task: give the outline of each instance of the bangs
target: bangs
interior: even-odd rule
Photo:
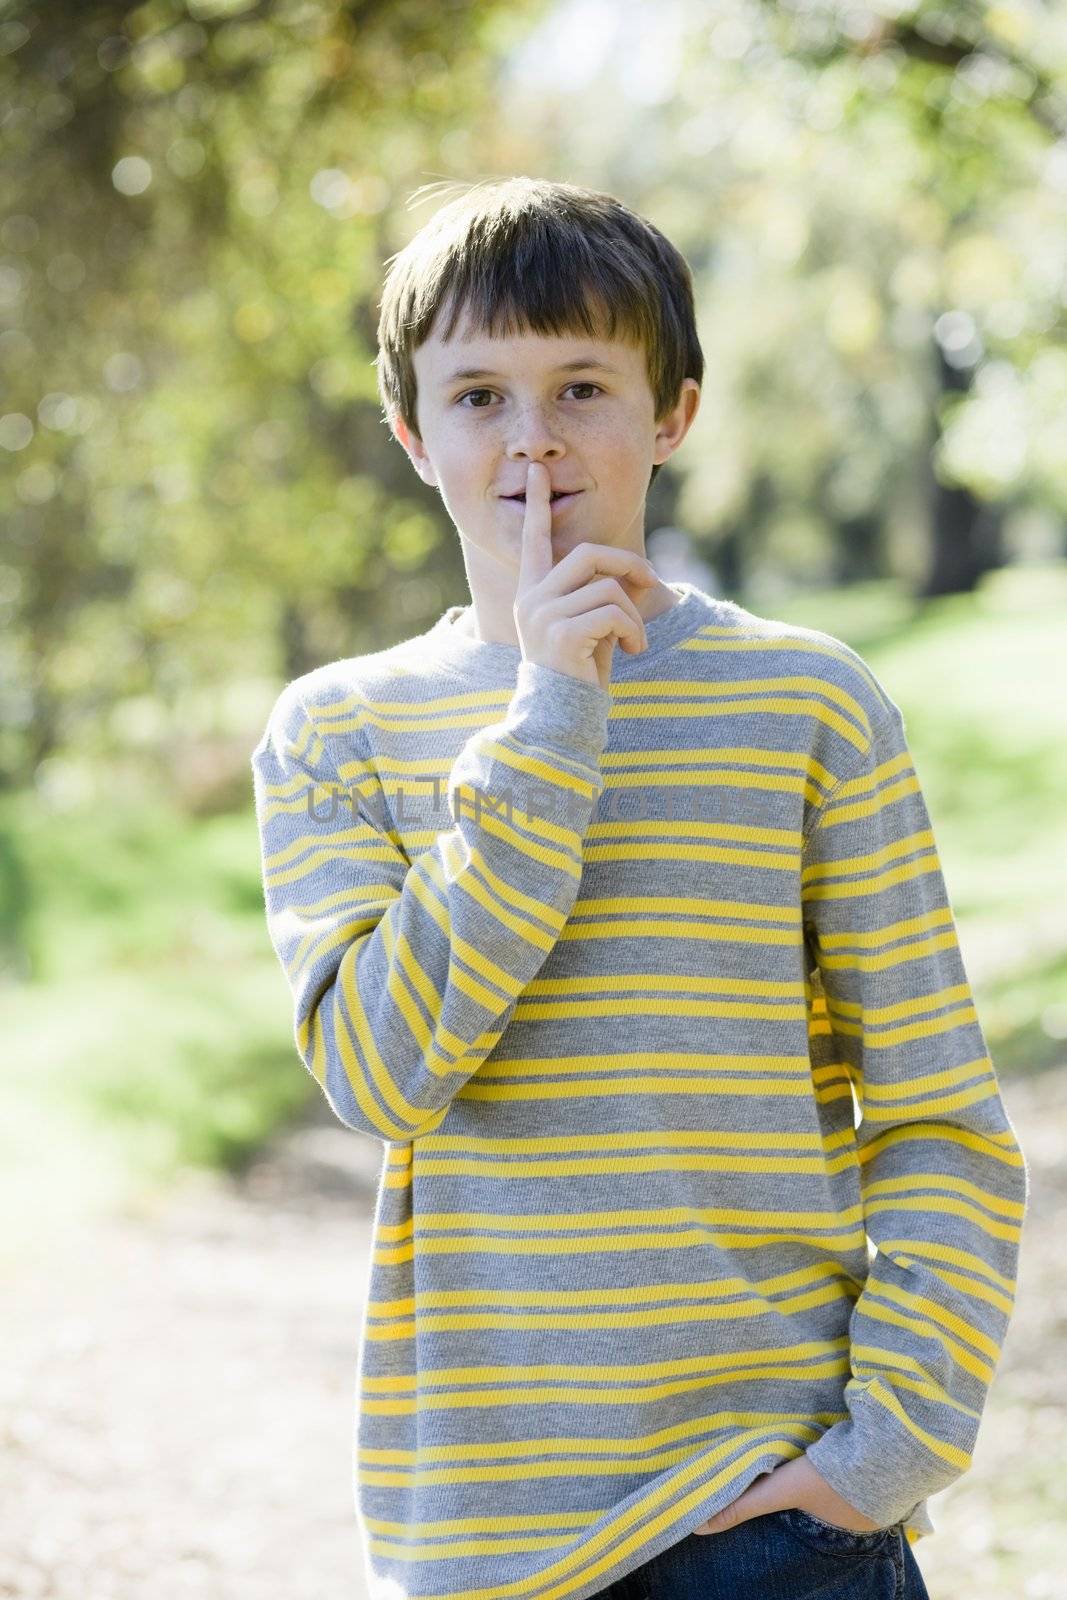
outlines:
[[[387,423],[398,416],[417,437],[417,391],[412,354],[435,331],[447,342],[465,315],[470,331],[501,339],[528,333],[544,336],[575,335],[625,343],[644,350],[657,421],[673,409],[686,376],[702,382],[704,362],[696,332],[691,273],[681,253],[652,225],[610,194],[546,180],[518,177],[476,183],[440,209],[389,264],[380,305],[377,366],[379,390]]]

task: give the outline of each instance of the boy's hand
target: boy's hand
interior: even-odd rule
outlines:
[[[835,1525],[858,1532],[872,1532],[883,1526],[866,1518],[833,1490],[805,1456],[801,1455],[760,1476],[736,1499],[723,1508],[710,1519],[693,1530],[697,1534],[712,1534],[726,1530],[747,1519],[783,1509],[798,1508]]]
[[[626,587],[658,582],[653,566],[635,551],[583,541],[553,566],[549,472],[542,462],[529,463],[519,576],[513,612],[522,657],[607,689],[610,680],[612,651],[616,639],[631,653],[639,653],[648,645],[644,622]]]

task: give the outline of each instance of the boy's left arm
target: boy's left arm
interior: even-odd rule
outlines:
[[[849,1322],[851,1375],[843,1394],[849,1414],[807,1447],[806,1458],[836,1493],[879,1526],[897,1522],[968,1469],[984,1406],[1013,1309],[1020,1238],[1029,1190],[1025,1159],[1002,1101],[967,977],[929,817],[906,741],[903,719],[894,705],[853,767],[822,801],[805,835],[801,895],[804,923],[817,968],[811,973],[814,1002],[853,1081],[862,1114],[856,1135],[865,1230],[878,1250]]]

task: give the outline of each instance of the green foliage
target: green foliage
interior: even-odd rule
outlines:
[[[0,484],[0,961],[10,1072],[0,1084],[0,1174],[49,1192],[126,1172],[161,1179],[184,1163],[235,1164],[316,1088],[294,1054],[285,984],[266,942],[247,758],[283,676],[414,633],[465,592],[456,533],[381,421],[374,378],[376,308],[384,266],[431,214],[406,202],[426,181],[530,171],[611,190],[657,222],[692,262],[707,372],[697,422],[650,499],[649,520],[684,527],[721,593],[844,637],[864,653],[903,709],[997,1066],[1033,1072],[1063,1053],[1064,726],[1061,700],[1062,567],[995,568],[1012,555],[1060,557],[1067,504],[1063,92],[1067,63],[1052,20],[1013,5],[875,8],[734,1],[713,15],[694,3],[595,13],[584,7],[421,0],[50,0],[49,6],[7,5],[0,21],[0,75],[7,154],[2,182]],[[918,599],[933,570],[947,598]]]
[[[318,1092],[294,1051],[285,982],[265,942],[257,837],[248,811],[192,824],[174,808],[98,807],[52,815],[32,794],[7,795],[0,808],[3,836],[17,840],[33,909],[30,934],[33,979],[5,989],[6,1077],[0,1091],[7,1128],[76,1128],[80,1147],[108,1151],[130,1186],[167,1179],[182,1165],[234,1166],[246,1158],[276,1126]],[[50,1169],[51,1138],[34,1152],[34,1166]],[[15,1164],[28,1157],[21,1138]],[[3,936],[13,942],[17,931],[2,925]],[[62,1181],[77,1189],[77,1180],[68,1171]]]
[[[0,24],[0,86],[8,109],[0,252],[3,373],[0,594],[0,783],[20,784],[54,755],[136,759],[166,776],[178,735],[211,731],[185,721],[192,688],[293,675],[325,659],[387,645],[464,595],[459,547],[434,490],[421,483],[380,418],[374,374],[376,306],[385,264],[431,213],[406,202],[426,180],[531,170],[613,189],[668,231],[692,262],[708,369],[697,423],[653,495],[653,514],[686,527],[729,586],[772,601],[793,589],[883,578],[918,584],[941,543],[937,582],[964,589],[997,559],[972,526],[983,501],[1018,513],[1004,537],[1062,548],[1065,410],[1062,53],[1026,8],[998,5],[855,9],[736,0],[712,19],[696,4],[607,12],[466,0],[150,0],[9,5]],[[969,521],[951,523],[929,480],[969,496]],[[961,377],[954,392],[934,379],[935,348]]]
[[[376,306],[385,259],[411,222],[395,214],[446,126],[485,98],[483,42],[518,25],[521,4],[497,30],[491,4],[449,0],[437,5],[321,0],[263,5],[177,0],[87,6],[59,1],[2,24],[0,87],[8,104],[0,286],[13,325],[0,343],[7,383],[0,442],[14,469],[0,481],[6,548],[0,567],[0,613],[10,625],[0,660],[11,688],[0,746],[0,782],[17,783],[54,751],[79,750],[106,759],[130,747],[107,714],[134,696],[155,696],[162,713],[156,732],[132,748],[162,766],[182,691],[238,675],[292,675],[328,655],[388,642],[415,611],[440,608],[446,582],[462,569],[436,504],[381,421],[374,373]]]
[[[1063,907],[1067,900],[1067,718],[1062,691],[1063,616],[1067,613],[1067,567],[1033,567],[991,573],[973,596],[947,597],[901,613],[901,595],[885,590],[883,616],[879,619],[877,585],[793,601],[775,609],[784,619],[827,630],[861,651],[901,709],[930,814],[967,964],[995,1063],[1010,1072],[1031,1073],[1061,1062],[1067,1049],[1067,1010],[1062,1001],[1067,953]]]

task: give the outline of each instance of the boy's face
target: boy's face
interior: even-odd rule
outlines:
[[[576,492],[551,513],[554,561],[583,540],[643,551],[645,498],[652,466],[667,460],[687,432],[699,403],[699,385],[686,378],[676,409],[658,423],[643,348],[582,334],[543,336],[528,332],[497,339],[473,331],[465,309],[448,343],[439,338],[440,313],[424,343],[413,352],[421,440],[396,419],[395,432],[425,482],[437,487],[462,540],[469,579],[489,591],[512,588],[519,569],[524,506],[505,497],[525,490],[528,462],[544,462],[552,487]],[[456,376],[458,370],[477,371],[477,376]]]

